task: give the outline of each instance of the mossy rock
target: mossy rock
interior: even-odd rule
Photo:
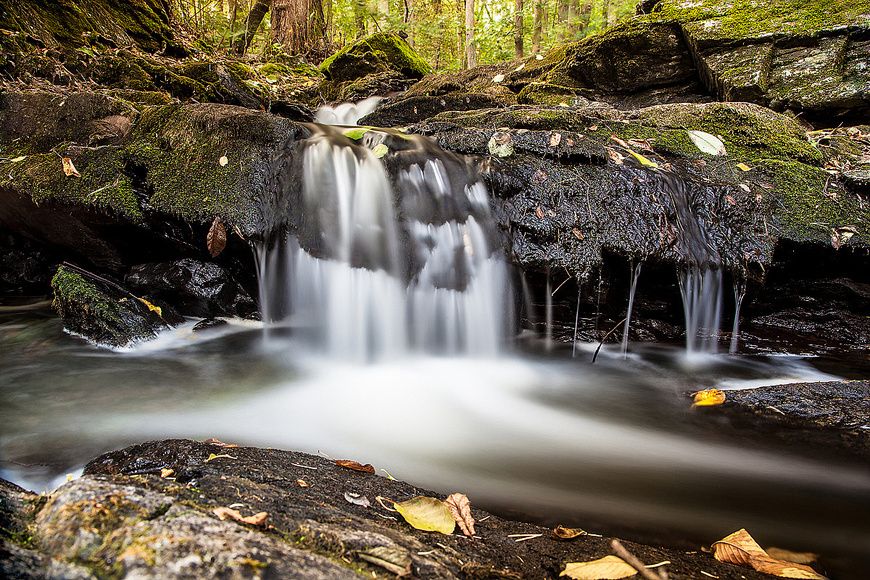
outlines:
[[[96,44],[111,47],[120,47],[134,44],[148,52],[164,51],[180,56],[186,55],[186,50],[174,37],[164,5],[160,0],[125,0],[121,2],[106,0],[22,0],[18,2],[4,2],[0,9],[0,28],[20,33],[16,40],[18,47],[24,47],[30,43],[45,47],[78,47]]]
[[[154,307],[113,285],[85,275],[66,266],[61,266],[52,280],[54,299],[53,305],[62,319],[66,329],[99,344],[117,347],[127,346],[137,341],[153,338],[159,330],[168,326]]]
[[[391,32],[378,32],[345,47],[325,60],[320,66],[320,70],[328,80],[338,83],[356,80],[369,74],[394,70],[410,78],[418,79],[432,72],[431,68],[399,34]]]

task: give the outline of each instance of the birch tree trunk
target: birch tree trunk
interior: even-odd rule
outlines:
[[[465,32],[466,50],[467,68],[472,68],[477,66],[477,53],[475,39],[475,23],[474,0],[465,0]]]
[[[514,38],[515,58],[519,59],[524,56],[523,35],[524,31],[523,0],[515,0]]]

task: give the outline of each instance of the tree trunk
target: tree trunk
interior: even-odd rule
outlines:
[[[541,45],[545,7],[544,0],[536,0],[534,6],[534,17],[532,37],[532,47],[531,52],[536,55],[540,53],[541,49]]]
[[[408,36],[406,40],[409,45],[413,47],[415,44],[415,36],[414,32],[416,16],[415,15],[415,7],[414,0],[404,0],[405,11],[404,16],[405,31]]]
[[[357,29],[356,38],[361,38],[367,34],[366,17],[365,13],[366,9],[365,0],[353,0],[353,5],[354,19]]]
[[[464,69],[468,69],[467,60],[467,52],[465,46],[464,6],[464,0],[456,0],[457,22],[457,59],[459,64],[459,68]]]
[[[558,29],[557,36],[557,40],[561,43],[565,41],[568,24],[568,19],[569,5],[568,0],[558,0],[556,9],[557,11]]]
[[[593,6],[593,0],[581,0],[579,20],[580,24],[579,33],[584,33],[590,24]]]
[[[515,0],[514,44],[515,46],[515,58],[519,59],[524,56],[523,37],[524,27],[523,4],[523,0]]]
[[[472,68],[477,66],[477,53],[475,39],[475,21],[474,0],[465,0],[465,27],[466,49],[467,68]]]
[[[310,51],[325,51],[327,43],[325,36],[325,25],[321,0],[273,0],[272,15],[272,37],[274,41],[285,47],[290,54],[303,54]]]
[[[435,19],[438,26],[436,30],[435,47],[434,64],[433,68],[436,72],[440,70],[442,57],[443,48],[444,44],[442,34],[438,34],[443,26],[442,13],[442,5],[441,0],[432,0],[432,6]]]
[[[256,0],[249,13],[246,19],[246,31],[244,35],[240,35],[234,42],[234,50],[237,55],[242,56],[246,52],[252,41],[265,15],[269,11],[272,0]]]

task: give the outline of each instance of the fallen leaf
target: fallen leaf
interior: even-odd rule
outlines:
[[[734,197],[730,195],[726,195],[726,199],[729,204],[734,205],[737,203]]]
[[[357,140],[361,139],[364,134],[369,130],[361,127],[354,127],[356,128],[351,128],[343,131],[343,135],[344,135],[353,140]]]
[[[384,568],[400,577],[406,576],[410,575],[412,560],[408,551],[402,548],[391,548],[379,546],[362,551],[358,551],[357,554],[360,558],[371,563]]]
[[[625,157],[611,148],[606,148],[609,159],[615,163],[615,164],[622,165]]]
[[[366,464],[364,465],[352,460],[335,460],[335,463],[343,467],[354,470],[374,474],[375,470],[371,464]]]
[[[537,169],[533,175],[532,179],[536,183],[542,183],[548,179],[548,174],[541,169]]]
[[[801,564],[808,564],[816,561],[821,557],[817,554],[808,552],[795,552],[774,547],[770,547],[765,550],[772,558],[789,562]]]
[[[778,560],[772,557],[760,547],[745,529],[741,529],[713,544],[715,560],[751,567],[758,571],[786,578],[793,578],[805,580],[827,580],[825,576],[820,575],[811,568],[805,565]]]
[[[347,502],[364,507],[371,507],[370,501],[369,501],[366,496],[357,493],[345,492],[344,494],[344,498]]]
[[[151,311],[156,312],[162,319],[162,307],[155,306],[146,300],[142,298],[137,299],[142,303]]]
[[[450,511],[445,503],[434,498],[422,496],[418,496],[412,499],[399,503],[394,502],[394,507],[412,527],[425,531],[434,531],[446,534],[453,534],[456,524]]]
[[[297,479],[296,481],[299,486],[305,488],[311,486],[307,482],[302,479]]]
[[[264,527],[268,514],[267,512],[260,512],[254,515],[245,517],[241,515],[239,511],[226,507],[217,507],[212,510],[219,519],[224,520],[228,517],[237,521],[248,524],[257,526]]]
[[[549,143],[551,147],[555,147],[558,146],[561,141],[561,134],[559,133],[553,133],[550,138]]]
[[[658,164],[635,152],[628,148],[628,153],[632,155],[635,159],[641,163],[641,165],[647,166],[653,168],[658,168]]]
[[[621,146],[627,149],[631,149],[627,142],[615,135],[611,135],[611,139]]]
[[[164,468],[162,469],[161,470],[161,476],[162,478],[166,478],[171,477],[175,473],[174,469],[168,468]]]
[[[505,75],[501,74],[497,74],[499,75],[494,76],[492,80],[495,83],[500,83],[504,81],[505,77]]]
[[[546,216],[543,210],[539,205],[536,209],[535,213],[538,218],[542,219]]]
[[[525,68],[525,63],[522,64],[514,70],[514,72],[518,72]]]
[[[219,164],[222,166],[226,166],[229,162],[229,161],[226,155],[222,156],[221,156],[219,160]]]
[[[599,128],[598,127],[597,125],[593,125],[587,128],[591,131],[595,131]]]
[[[215,445],[223,447],[238,447],[238,444],[230,444],[224,443],[220,441],[215,438],[208,438],[208,439],[201,441],[201,443]]]
[[[577,239],[583,241],[584,237],[582,233],[579,229],[573,227],[572,232]]]
[[[745,183],[741,183],[737,185],[739,188],[748,193],[751,192],[751,189],[749,185]]]
[[[226,454],[220,454],[218,455],[213,453],[209,455],[209,456],[205,461],[205,462],[209,462],[215,459],[222,458],[232,459],[236,459],[237,458]]]
[[[560,525],[553,530],[551,536],[555,539],[568,540],[573,539],[582,535],[587,535],[587,532],[581,529],[566,528]]]
[[[586,562],[567,563],[565,569],[561,572],[560,576],[567,576],[574,580],[616,580],[629,577],[637,574],[637,570],[616,556],[609,555],[599,559]]]
[[[710,389],[697,392],[694,396],[694,406],[715,406],[724,403],[726,399],[725,393],[718,389]]]
[[[13,163],[17,163],[26,159],[26,156],[22,155],[9,160],[9,162]]]
[[[62,158],[62,163],[63,171],[66,176],[71,176],[82,177],[76,169],[71,159],[69,158]]]
[[[693,142],[702,152],[713,155],[727,155],[724,143],[717,137],[706,132],[694,130],[688,130],[687,132],[690,138]]]
[[[382,158],[388,153],[389,149],[384,143],[379,144],[372,150],[376,158]]]
[[[449,510],[453,518],[463,532],[466,536],[473,537],[475,533],[474,526],[475,521],[470,512],[470,502],[465,494],[455,493],[447,497],[444,502]]]
[[[226,230],[224,225],[220,218],[216,216],[208,232],[206,242],[210,255],[214,258],[226,247]]]
[[[843,245],[849,241],[853,235],[857,233],[857,227],[850,225],[844,226],[835,229],[832,228],[831,241],[832,245],[835,249],[839,249]]]
[[[743,171],[750,171],[751,169],[749,166],[743,163],[737,163],[736,166]]]

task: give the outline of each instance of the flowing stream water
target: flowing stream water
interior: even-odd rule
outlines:
[[[595,366],[589,363],[596,344],[581,344],[536,355],[514,346],[507,268],[493,242],[486,189],[458,157],[438,152],[421,141],[376,131],[354,140],[335,128],[313,126],[314,136],[300,149],[304,171],[295,196],[306,218],[263,241],[256,249],[264,323],[232,321],[226,326],[193,333],[193,322],[161,334],[156,340],[119,351],[95,347],[63,333],[57,320],[47,315],[5,315],[0,321],[0,453],[2,476],[38,491],[49,489],[98,453],[150,438],[187,437],[325,453],[371,463],[398,478],[447,493],[461,490],[478,506],[504,509],[555,523],[573,523],[595,533],[615,524],[710,543],[744,526],[761,542],[865,562],[870,556],[870,474],[869,466],[800,449],[785,449],[770,442],[736,443],[711,435],[680,393],[712,387],[729,388],[832,378],[799,356],[730,356],[713,354],[708,334],[718,327],[721,276],[706,249],[680,275],[685,300],[689,351],[637,344],[624,355],[619,347],[605,347]],[[381,157],[380,145],[398,140],[407,149]],[[696,228],[685,214],[679,227]]]

